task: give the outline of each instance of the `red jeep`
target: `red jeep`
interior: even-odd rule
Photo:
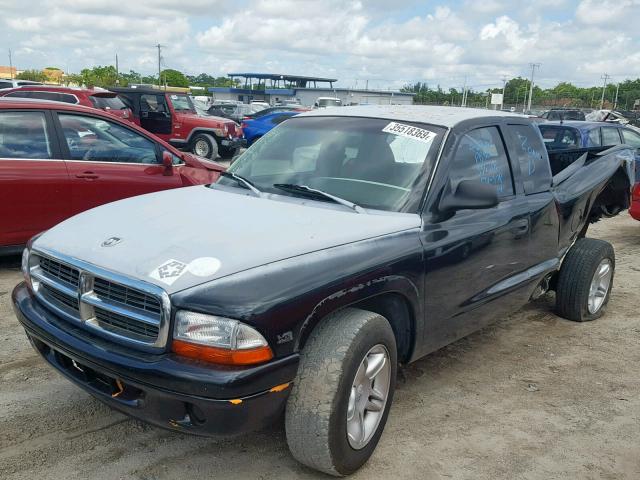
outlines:
[[[178,148],[189,151],[199,156],[215,160],[219,154],[224,157],[232,157],[239,148],[245,145],[241,127],[231,120],[213,116],[203,117],[198,115],[189,96],[184,93],[148,88],[118,88],[114,87],[109,90],[117,93],[119,98],[133,111],[133,120],[137,124]]]
[[[4,90],[0,95],[13,98],[27,98],[56,101],[72,104],[82,105],[99,109],[120,118],[129,119],[132,117],[132,112],[118,97],[114,92],[99,88],[93,88],[89,89],[43,85],[33,85]]]
[[[216,163],[181,152],[132,123],[118,119],[99,110],[71,104],[30,99],[0,98],[0,254],[19,252],[29,238],[82,211],[120,199],[167,189],[214,182],[225,168]],[[162,213],[162,205],[158,205],[158,221],[170,221]]]

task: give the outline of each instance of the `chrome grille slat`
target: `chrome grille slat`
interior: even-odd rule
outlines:
[[[45,284],[41,287],[45,295],[51,298],[51,299],[64,307],[71,309],[73,312],[77,312],[79,309],[79,302],[77,296],[70,296],[49,286]]]
[[[161,314],[161,305],[157,298],[151,296],[145,293],[137,291],[125,286],[117,284],[101,278],[96,278],[94,284],[93,291],[99,297],[133,307],[157,315]]]
[[[79,285],[79,270],[59,262],[57,262],[46,257],[40,257],[40,269],[50,276],[70,285],[77,288]]]
[[[125,335],[128,333],[132,333],[137,336],[142,337],[148,340],[157,338],[158,332],[158,326],[154,326],[141,323],[132,323],[129,318],[107,310],[97,307],[96,307],[95,311],[97,323],[108,330],[113,329],[120,335]]]
[[[43,303],[63,317],[74,321],[119,342],[130,343],[142,348],[163,348],[167,340],[170,309],[168,296],[161,288],[114,274],[89,264],[65,257],[65,261],[59,260],[49,253],[43,254],[34,250],[30,264],[30,272],[36,294]]]

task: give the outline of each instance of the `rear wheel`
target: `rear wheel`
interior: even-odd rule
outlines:
[[[375,449],[383,430],[393,398],[397,368],[397,353],[395,337],[388,321],[376,313],[351,308],[340,311],[324,320],[311,335],[302,353],[298,374],[288,401],[285,422],[288,445],[294,457],[303,464],[332,475],[341,476],[354,472],[367,461]]]
[[[610,297],[615,267],[615,256],[613,248],[608,242],[589,238],[581,238],[571,247],[564,260],[558,276],[556,291],[556,308],[559,315],[572,321],[589,321],[600,317],[604,312]]]
[[[203,133],[195,135],[191,141],[191,152],[198,156],[206,158],[211,160],[215,160],[218,156],[218,145],[214,137],[211,135]]]

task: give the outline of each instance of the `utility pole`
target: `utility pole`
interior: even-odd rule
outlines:
[[[501,109],[504,109],[504,100],[506,85],[507,80],[506,77],[504,77],[502,78],[503,84],[502,94]]]
[[[161,77],[161,51],[162,45],[157,43],[156,47],[158,50],[158,85],[161,89],[162,86]]]
[[[116,76],[116,85],[119,85],[119,68],[118,59],[118,55],[116,52],[115,56],[115,60]]]
[[[530,87],[527,110],[531,110],[533,91],[534,82],[533,84],[535,69],[540,67],[541,63],[531,63],[529,64],[532,70],[531,74]]]
[[[11,49],[8,49],[9,62],[10,70],[10,78],[13,79],[13,74],[12,57],[12,53]]]
[[[616,91],[614,103],[613,109],[614,111],[617,107],[618,96],[619,90],[619,82],[616,87]]]
[[[466,106],[467,94],[467,76],[465,76],[464,79],[463,92],[462,94],[461,107],[465,107]]]
[[[607,82],[610,77],[606,72],[602,77],[601,77],[604,81],[601,99],[600,107],[601,111],[603,109],[605,92],[607,84]]]

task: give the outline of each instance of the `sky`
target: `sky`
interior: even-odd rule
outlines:
[[[613,82],[640,77],[640,0],[461,0],[449,2],[425,0],[234,0],[0,0],[0,43],[6,50],[0,53],[0,64],[8,64],[8,49],[12,50],[13,64],[20,69],[54,66],[69,72],[79,72],[82,68],[113,63],[117,52],[121,71],[133,70],[145,74],[157,72],[157,43],[162,45],[162,68],[174,68],[193,75],[203,72],[217,77],[232,72],[260,72],[337,78],[340,87],[394,89],[419,81],[434,86],[461,88],[465,83],[476,91],[502,85],[501,77],[531,76],[530,63],[540,63],[535,82],[546,88],[565,80],[580,86],[601,85],[605,72]]]

